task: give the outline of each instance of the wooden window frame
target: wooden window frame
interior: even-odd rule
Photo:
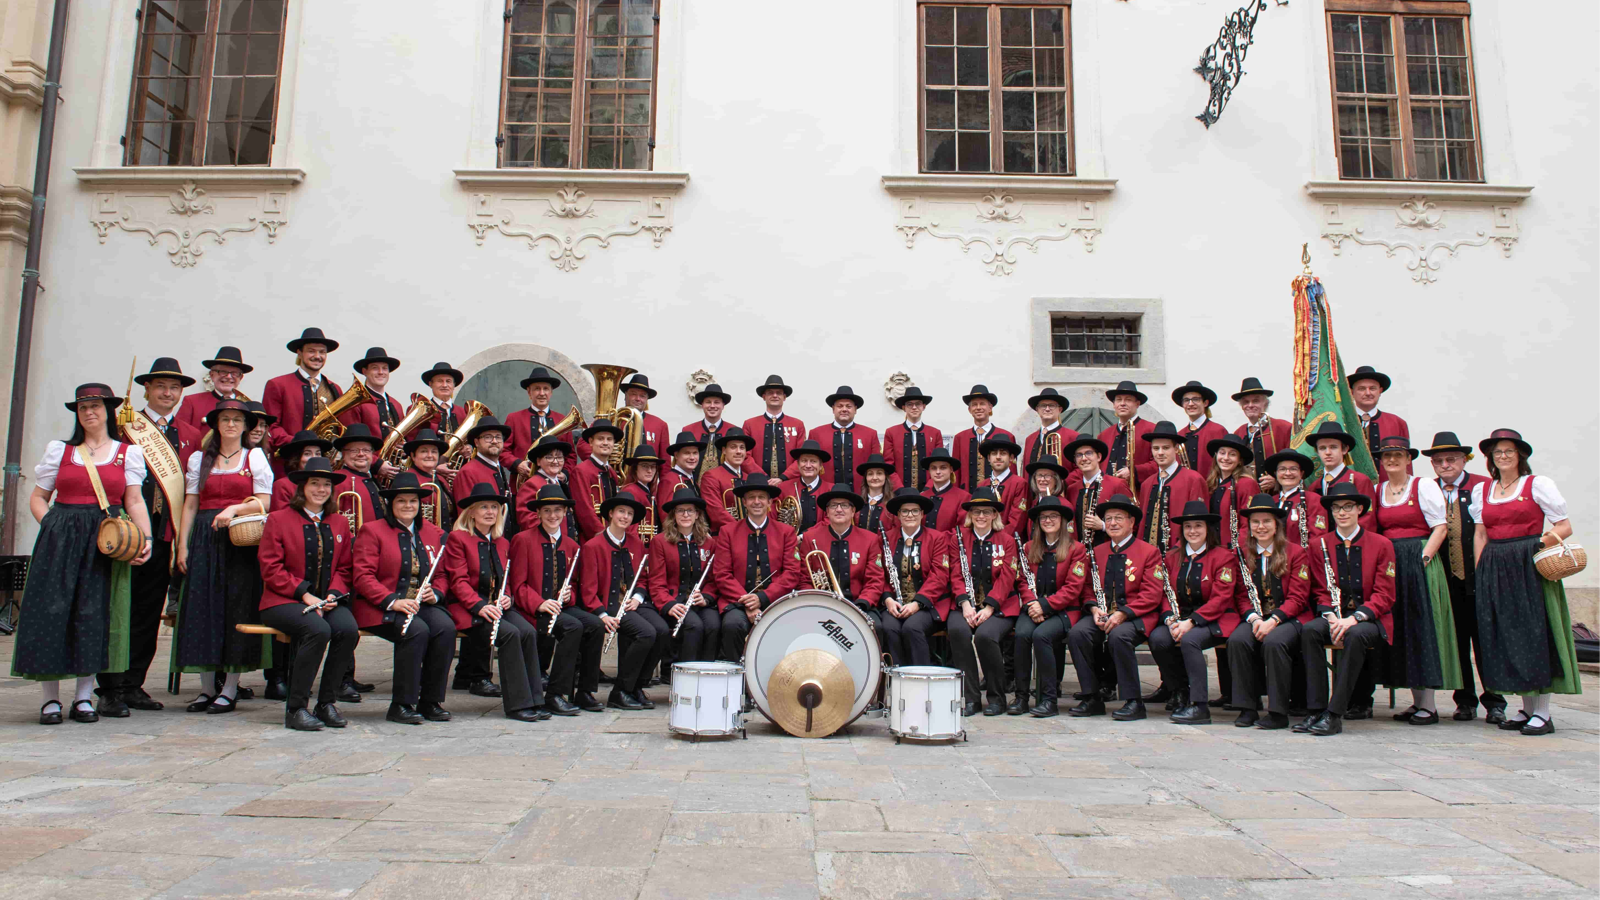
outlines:
[[[215,55],[220,23],[221,0],[207,0],[206,32],[199,36],[200,50],[197,55],[204,67],[196,82],[198,95],[190,150],[194,160],[186,165],[237,168],[267,167],[271,165],[271,149],[265,162],[257,163],[207,163],[205,154],[210,123],[209,115],[212,85],[215,74]],[[135,119],[141,107],[141,79],[148,79],[150,57],[153,53],[146,18],[151,14],[147,0],[141,0],[138,11],[138,31],[130,96],[123,137],[123,166],[140,168],[181,166],[185,163],[141,163],[137,161],[143,137],[136,130],[138,122],[153,121]],[[275,83],[269,132],[269,148],[275,147],[279,107],[282,97],[283,55],[288,40],[287,25],[291,0],[284,0],[278,35],[278,55],[274,77]]]
[[[605,0],[567,0],[577,8],[577,19],[574,40],[573,88],[569,137],[569,162],[565,169],[587,169],[586,121],[589,105],[589,26],[594,7]],[[510,165],[506,158],[506,112],[509,99],[509,68],[511,57],[512,13],[516,0],[505,0],[502,36],[502,64],[499,82],[500,94],[496,142],[496,164],[497,168],[560,170],[538,165]],[[661,54],[661,0],[653,0],[652,67],[650,78],[650,114],[648,127],[646,165],[640,169],[613,168],[602,171],[654,171],[659,97],[659,73]]]
[[[1406,17],[1458,18],[1462,20],[1469,95],[1467,104],[1471,121],[1477,178],[1450,180],[1450,184],[1486,184],[1483,162],[1483,139],[1479,112],[1470,3],[1457,0],[1325,0],[1325,29],[1327,37],[1332,121],[1335,161],[1341,181],[1379,182],[1418,182],[1415,146],[1411,117],[1411,98],[1403,22]],[[1394,54],[1396,115],[1399,132],[1399,162],[1403,170],[1400,176],[1392,178],[1368,178],[1345,173],[1342,161],[1342,144],[1339,129],[1340,94],[1337,88],[1337,67],[1333,39],[1332,19],[1337,15],[1383,16],[1390,19],[1390,33]],[[1375,96],[1370,93],[1355,96]]]
[[[1071,0],[916,0],[917,103],[917,151],[919,172],[927,174],[974,175],[1012,175],[1020,177],[1070,177],[1076,174],[1076,130],[1074,118],[1074,72],[1073,65]],[[1067,146],[1067,171],[1062,173],[1050,172],[1008,172],[1003,169],[1004,111],[1001,71],[1000,10],[1004,7],[1061,7],[1064,19],[1063,40],[1065,75],[1065,115]],[[927,6],[988,8],[989,122],[989,156],[991,164],[988,172],[929,170],[926,159],[927,139],[926,113],[927,101],[925,20],[923,9]]]

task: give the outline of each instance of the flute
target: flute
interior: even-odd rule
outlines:
[[[559,605],[562,603],[561,597],[568,592],[571,580],[575,571],[579,556],[581,555],[581,546],[575,552],[564,581],[556,599]],[[547,629],[547,634],[553,634],[554,629],[559,613],[550,617],[550,623]]]
[[[431,565],[423,584],[431,584],[434,575],[438,564],[442,559],[442,552],[435,554],[432,548],[426,548],[429,554]],[[406,634],[416,613],[411,613],[406,615],[401,632],[402,635]]]
[[[509,603],[501,603],[507,599],[506,590],[510,562],[508,553],[508,557],[500,582],[499,592],[494,602],[497,608],[501,610],[502,616],[495,619],[490,634],[490,644],[491,650],[495,645],[500,624],[505,609],[509,607]]]
[[[714,552],[707,561],[691,592],[691,598],[694,593],[699,592],[715,558]],[[683,625],[684,620],[687,619],[689,613],[686,609],[685,615],[679,619],[672,632],[671,636],[676,639]]]
[[[642,571],[648,560],[641,560],[627,590],[622,596],[619,603],[618,622],[626,614],[628,598],[633,595],[635,587]],[[602,653],[608,652],[613,644],[617,633],[614,629],[608,633],[602,649]]]

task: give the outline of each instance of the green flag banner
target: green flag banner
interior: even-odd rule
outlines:
[[[1318,462],[1315,448],[1306,444],[1308,436],[1327,422],[1336,422],[1349,434],[1356,437],[1355,448],[1344,458],[1346,464],[1376,480],[1377,472],[1361,429],[1359,417],[1346,383],[1345,371],[1335,342],[1328,303],[1320,280],[1310,273],[1308,265],[1306,272],[1293,281],[1295,325],[1294,374],[1295,413],[1291,447]]]

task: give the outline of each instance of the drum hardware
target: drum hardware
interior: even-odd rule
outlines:
[[[498,593],[494,602],[495,606],[501,610],[502,615],[495,618],[491,628],[489,644],[492,652],[496,644],[497,635],[504,612],[510,605],[509,597],[507,593],[507,581],[509,573],[510,560],[508,551],[507,560],[501,576]]]
[[[426,548],[430,558],[430,568],[422,584],[431,585],[437,567],[443,556],[442,547],[440,552],[436,553],[432,548]],[[401,631],[402,636],[406,634],[416,613],[409,613],[405,619]],[[418,586],[419,593],[421,585]]]
[[[701,573],[690,593],[690,597],[699,592],[715,558],[714,552],[704,565]],[[678,620],[671,634],[674,639],[678,636],[684,622],[692,610],[686,609],[685,615]]]
[[[846,599],[833,570],[829,556],[818,548],[816,540],[812,539],[813,550],[806,553],[804,561],[807,572],[815,589],[830,592],[840,599]]]
[[[904,739],[916,741],[967,740],[967,734],[962,726],[961,705],[963,675],[959,669],[931,666],[903,666],[886,669],[890,699],[888,704],[889,730],[898,744]]]
[[[570,584],[576,569],[581,550],[581,545],[575,552],[557,597],[558,604],[565,605],[563,597],[570,591]],[[547,634],[552,636],[559,613],[550,617],[550,622],[547,628]]]
[[[818,649],[801,649],[786,655],[774,670],[768,681],[767,694],[773,707],[772,714],[776,724],[796,737],[826,737],[846,724],[854,692],[851,674],[842,660],[827,651]]]
[[[642,559],[638,565],[632,580],[627,590],[621,597],[617,619],[620,626],[620,619],[626,614],[628,600],[633,594],[640,575],[648,560]],[[617,631],[613,630],[608,633],[602,649],[602,654],[609,652],[615,640]]]

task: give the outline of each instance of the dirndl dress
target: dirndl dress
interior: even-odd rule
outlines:
[[[1569,614],[1562,582],[1543,579],[1532,562],[1539,545],[1547,510],[1534,497],[1534,476],[1524,476],[1514,496],[1498,502],[1491,500],[1494,482],[1477,485],[1473,492],[1473,518],[1485,527],[1488,539],[1475,569],[1481,672],[1486,689],[1501,693],[1582,693]],[[1563,507],[1556,520],[1567,518]]]
[[[261,668],[264,641],[261,635],[239,633],[236,624],[259,624],[259,606],[263,588],[259,570],[256,547],[233,546],[227,529],[213,529],[212,522],[218,513],[255,493],[255,475],[266,465],[259,451],[251,450],[238,472],[223,473],[212,470],[202,488],[197,485],[202,453],[193,454],[190,463],[189,493],[199,495],[199,508],[188,536],[187,572],[180,599],[172,663],[175,671],[187,673],[252,671]]]
[[[1376,519],[1379,532],[1392,541],[1396,556],[1395,601],[1392,611],[1394,635],[1386,657],[1384,684],[1393,688],[1457,690],[1462,684],[1453,615],[1443,563],[1436,557],[1425,567],[1420,558],[1433,527],[1444,523],[1443,495],[1434,483],[1412,476],[1404,502],[1386,506],[1384,486],[1377,487]],[[1429,497],[1426,505],[1420,492],[1430,490],[1439,496]]]
[[[55,491],[55,502],[42,520],[32,552],[15,639],[11,675],[31,680],[48,681],[125,671],[128,665],[131,584],[130,563],[116,562],[98,550],[96,539],[100,524],[107,514],[99,506],[86,468],[71,456],[77,448],[51,441],[44,460],[36,469],[36,484]],[[119,443],[110,462],[95,466],[114,517],[125,515],[119,503],[127,486],[141,484],[144,476],[143,458],[137,446]]]

